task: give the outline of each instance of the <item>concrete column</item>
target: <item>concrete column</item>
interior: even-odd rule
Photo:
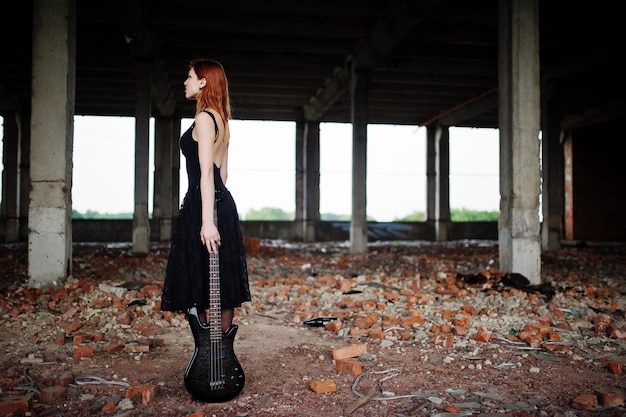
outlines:
[[[304,218],[304,157],[305,129],[306,124],[303,119],[296,123],[295,154],[295,222],[302,222]]]
[[[426,156],[426,178],[427,182],[426,193],[426,222],[434,222],[436,218],[436,209],[437,205],[436,201],[437,189],[437,150],[436,146],[437,138],[440,134],[441,127],[436,124],[431,124],[427,126]]]
[[[3,155],[2,188],[2,199],[0,207],[0,216],[4,223],[4,241],[9,242],[16,242],[19,240],[20,182],[20,172],[19,168],[20,154],[20,132],[18,119],[18,115],[14,112],[5,112],[3,115],[4,120],[3,131]]]
[[[536,284],[541,281],[541,249],[539,215],[539,196],[540,178],[539,155],[540,93],[538,32],[539,12],[538,0],[504,0],[499,3],[499,67],[500,181],[499,258],[501,271],[520,273]]]
[[[352,217],[350,227],[350,253],[363,253],[367,250],[368,234],[366,213],[367,199],[366,187],[367,183],[367,129],[369,116],[368,111],[368,101],[371,77],[371,71],[367,69],[357,69],[353,68],[350,88],[353,132],[352,187]]]
[[[541,111],[542,139],[541,143],[542,163],[542,207],[543,219],[541,231],[542,235],[542,250],[553,251],[560,249],[563,236],[564,207],[565,201],[564,166],[564,153],[561,141],[561,130],[559,120],[559,110],[558,99],[553,86],[544,81],[542,87],[541,102],[542,100]]]
[[[133,252],[137,254],[148,254],[150,249],[150,229],[148,207],[149,169],[149,133],[151,94],[150,96],[151,80],[151,63],[147,61],[135,61],[135,82],[137,87],[135,109],[135,175],[133,227],[132,236]]]
[[[20,136],[20,159],[19,198],[19,241],[28,241],[28,219],[30,191],[30,153],[31,133],[30,120],[31,114],[30,110],[27,111],[21,110],[19,116],[20,120],[19,124]]]
[[[437,184],[436,191],[436,217],[435,228],[437,241],[448,241],[448,229],[450,221],[449,184],[450,159],[449,146],[449,129],[447,126],[438,129],[438,134],[435,141],[436,153]]]
[[[181,117],[175,115],[172,128],[173,132],[173,136],[170,142],[171,152],[171,160],[170,164],[171,170],[171,177],[172,179],[170,199],[171,199],[170,205],[172,209],[172,230],[175,230],[175,222],[178,216],[180,205],[180,167],[181,153],[179,145],[179,141],[181,134]]]
[[[319,122],[307,122],[305,126],[304,141],[304,192],[304,241],[310,242],[315,241],[315,228],[316,224],[320,219],[320,187]]]
[[[71,0],[35,0],[33,6],[32,108],[31,121],[32,143],[30,150],[31,179],[30,200],[28,216],[28,262],[29,286],[38,288],[61,284],[72,271],[71,194],[72,182],[73,119],[75,91],[75,3]]]
[[[174,148],[171,143],[177,143],[179,127],[176,131],[176,124],[174,117],[157,117],[155,121],[155,163],[153,201],[154,201],[153,212],[153,218],[159,225],[159,241],[169,241],[172,236],[172,217],[173,211],[176,206],[172,206],[172,187],[173,183],[172,166]]]

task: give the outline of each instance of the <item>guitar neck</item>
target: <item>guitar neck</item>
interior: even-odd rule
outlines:
[[[219,264],[219,253],[209,253],[209,312],[210,338],[213,340],[221,339],[222,335],[221,320],[221,306],[220,287]],[[217,209],[215,206],[214,211],[214,222],[217,227]]]

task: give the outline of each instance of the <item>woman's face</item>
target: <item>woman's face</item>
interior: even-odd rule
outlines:
[[[185,97],[188,99],[195,99],[199,96],[200,91],[206,83],[205,78],[199,79],[196,73],[192,67],[188,72],[187,78],[184,83],[185,89]]]

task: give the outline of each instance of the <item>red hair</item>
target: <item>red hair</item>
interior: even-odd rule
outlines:
[[[230,101],[228,87],[228,83],[223,66],[219,62],[212,59],[194,59],[189,64],[189,68],[193,69],[199,79],[205,78],[206,84],[198,96],[196,110],[197,113],[205,109],[211,108],[217,111],[225,122],[229,120],[231,115]]]

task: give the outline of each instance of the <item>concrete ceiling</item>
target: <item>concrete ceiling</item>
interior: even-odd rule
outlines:
[[[194,111],[193,104],[185,100],[183,86],[190,59],[209,56],[222,62],[229,78],[234,118],[241,119],[350,121],[349,77],[351,64],[373,70],[369,103],[370,123],[423,125],[438,120],[450,126],[497,127],[497,100],[497,0],[413,0],[395,1],[367,0],[284,0],[262,1],[241,0],[190,2],[175,0],[126,0],[94,1],[81,0],[77,2],[76,114],[133,116],[135,103],[135,60],[147,60],[152,63],[153,114],[191,116]],[[625,49],[622,15],[618,12],[619,1],[540,0],[540,50],[542,75],[558,93],[563,127],[623,116],[626,111],[624,71],[619,63]],[[0,110],[28,104],[31,96],[32,1],[13,1],[4,5],[1,19]]]

